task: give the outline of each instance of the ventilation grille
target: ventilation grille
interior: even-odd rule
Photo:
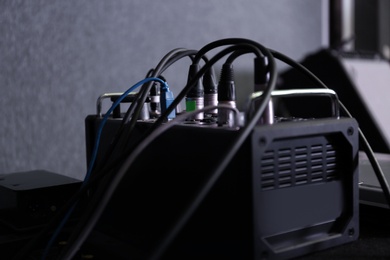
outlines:
[[[320,182],[326,182],[334,180],[338,178],[337,174],[341,162],[336,147],[328,143],[316,144],[300,146],[279,148],[266,150],[266,151],[262,156],[260,164],[261,184],[262,190],[267,190],[272,189],[289,187],[298,185],[302,185]]]

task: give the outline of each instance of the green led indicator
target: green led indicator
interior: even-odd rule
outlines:
[[[186,111],[188,112],[195,111],[196,109],[196,100],[187,100],[186,103]]]

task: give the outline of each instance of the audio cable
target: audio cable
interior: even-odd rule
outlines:
[[[201,79],[197,79],[195,84],[191,87],[186,96],[185,100],[186,108],[186,112],[190,112],[198,110],[203,108],[204,106],[204,90],[203,85]],[[200,66],[199,64],[191,64],[189,68],[188,77],[188,81],[186,82],[190,82],[193,77],[198,73]],[[203,120],[204,116],[203,113],[196,113],[193,118],[189,118],[188,120],[193,120],[198,121]]]
[[[228,53],[232,51],[238,47],[236,45],[235,48],[226,48],[229,50],[222,51],[219,55],[217,55],[200,70],[197,78],[192,79],[192,84],[203,75],[204,71],[208,70],[215,62]],[[128,166],[124,166],[124,163],[122,163],[122,167],[112,178],[110,182],[109,190],[113,191],[120,182],[121,178],[126,174],[126,170]],[[74,252],[75,246],[77,249],[77,245],[80,245],[80,241],[82,244],[82,240],[86,238],[86,236],[90,231],[94,224],[89,221],[88,224],[89,228],[84,225],[82,230],[80,230],[79,234],[75,236],[76,240],[74,244],[73,251],[71,248],[70,251]],[[96,203],[92,207],[90,216],[99,217],[99,214],[96,214],[96,210],[101,212],[105,207],[98,198],[95,198]],[[178,102],[178,96],[173,103],[172,103],[164,114],[166,116],[172,111],[175,106],[175,102]],[[132,157],[130,156],[135,156],[133,152],[129,152],[127,158]],[[193,86],[189,84],[184,88],[187,90]],[[101,199],[107,197],[107,194],[100,196]],[[186,93],[182,91],[181,95],[182,99]],[[163,121],[163,117],[161,117],[157,120]],[[156,124],[154,122],[153,126]],[[150,135],[145,135],[148,136]],[[134,146],[137,147],[139,146]],[[134,148],[133,151],[134,153]]]
[[[228,105],[236,109],[236,91],[234,79],[234,71],[232,63],[223,63],[220,78],[218,85],[218,104],[223,104]],[[226,125],[230,126],[232,122],[232,118],[231,111],[224,110],[222,111],[218,111],[217,122],[219,126]]]
[[[120,158],[110,158],[93,170],[90,181],[82,189],[84,195],[86,188],[100,180],[96,192],[89,202],[82,217],[82,220],[72,234],[69,243],[61,254],[61,259],[72,259],[85,241],[99,219],[114,192],[120,184],[122,179],[126,175],[133,176],[129,169],[142,151],[157,137],[177,124],[200,113],[206,114],[211,111],[230,111],[235,123],[238,110],[229,104],[222,104],[205,106],[194,111],[172,118],[171,116],[179,102],[186,98],[196,84],[200,82],[203,76],[203,88],[206,74],[212,70],[214,64],[225,56],[231,54],[226,61],[228,70],[232,69],[233,60],[242,54],[255,53],[255,89],[260,86],[263,95],[252,116],[248,118],[246,124],[239,130],[239,134],[226,152],[211,171],[211,174],[194,198],[174,225],[161,239],[150,254],[150,259],[156,260],[161,258],[166,251],[221,176],[229,163],[243,143],[248,137],[255,126],[259,124],[271,100],[271,93],[275,88],[277,76],[275,59],[279,59],[297,69],[321,86],[327,88],[317,77],[300,64],[295,62],[286,56],[250,40],[237,38],[231,38],[210,43],[198,51],[191,51],[193,65],[197,65],[197,72],[193,74],[181,92],[175,97],[168,95],[169,99],[160,115],[145,134],[131,146],[124,145]],[[136,110],[144,103],[141,96],[150,94],[152,84],[143,83],[139,97],[129,113],[123,123],[125,126],[119,136],[123,138],[127,134],[132,132],[131,122],[136,122]],[[374,168],[388,201],[390,197],[387,183],[385,179],[381,181],[381,170],[379,164],[375,167],[376,160],[371,148],[364,135],[359,128],[359,136],[363,146]],[[156,75],[160,76],[163,71],[169,67],[169,63],[173,64],[175,59],[188,50],[176,49],[175,54],[171,53],[170,57],[160,63],[157,70],[147,76]],[[198,63],[207,52],[226,45],[230,46],[218,53],[205,63],[201,68]],[[234,82],[228,80],[233,86],[228,87],[227,93],[233,96]],[[220,91],[220,85],[214,85],[211,92]],[[340,102],[343,111],[351,117],[348,111]],[[224,87],[221,87],[221,96]],[[257,76],[261,77],[258,82]]]

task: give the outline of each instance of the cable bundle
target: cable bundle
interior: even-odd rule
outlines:
[[[275,90],[277,77],[276,58],[301,71],[321,87],[327,88],[321,81],[301,65],[296,63],[284,55],[269,49],[252,40],[237,38],[229,38],[216,41],[206,45],[198,51],[179,48],[173,50],[166,54],[156,67],[148,72],[146,78],[140,81],[126,91],[114,103],[104,116],[98,132],[94,148],[85,179],[81,188],[51,222],[19,252],[15,259],[23,259],[43,243],[44,249],[41,255],[43,259],[50,258],[52,254],[56,259],[73,259],[94,228],[114,193],[124,177],[129,174],[137,175],[137,172],[129,172],[129,169],[143,150],[148,147],[153,140],[172,127],[188,119],[197,120],[205,119],[198,114],[221,112],[223,116],[218,115],[217,121],[219,125],[229,124],[232,117],[238,122],[239,112],[231,103],[234,99],[234,87],[232,79],[232,64],[236,58],[242,55],[252,53],[255,57],[255,90],[263,91],[261,102],[256,105],[256,109],[245,118],[245,123],[241,125],[239,134],[217,163],[205,183],[175,224],[163,238],[150,254],[150,259],[159,259],[182,229],[221,176],[229,163],[265,113],[269,109],[272,91]],[[105,157],[96,164],[96,158],[99,147],[101,133],[105,123],[113,111],[128,94],[140,87],[135,99],[129,107],[124,116]],[[161,84],[164,95],[161,113],[142,137],[136,140],[132,139],[134,129],[145,102],[156,83]],[[187,84],[175,98],[170,94],[168,85],[163,76],[163,72],[177,61],[188,56],[192,62]],[[66,246],[58,252],[52,253],[53,245],[58,238],[73,212],[80,205],[84,205],[79,220],[68,237]],[[218,89],[218,103],[204,106],[196,101],[206,94],[217,94],[212,82],[214,76],[213,65],[229,54],[224,64]],[[379,173],[378,177],[384,187],[388,186],[363,134],[360,132],[361,140],[369,157]],[[186,98],[188,102],[187,111],[173,117],[174,110]],[[225,47],[210,59],[206,58],[209,52],[221,47]],[[206,88],[202,88],[200,82],[202,78],[209,81]],[[343,111],[348,114],[347,109],[341,104]],[[44,242],[49,237],[48,243]],[[204,64],[200,67],[202,60]]]

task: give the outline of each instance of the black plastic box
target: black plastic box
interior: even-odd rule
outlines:
[[[210,259],[287,259],[301,256],[354,241],[359,237],[358,160],[358,128],[356,120],[348,118],[326,118],[309,120],[280,122],[273,125],[258,125],[242,146],[201,204],[164,254],[162,259]],[[240,130],[182,124],[174,127],[161,135],[143,151],[129,169],[106,209],[96,229],[98,233],[116,242],[115,250],[100,244],[99,249],[121,258],[132,257],[144,260],[163,241],[210,177],[227,150],[239,134]],[[86,118],[87,144],[93,144],[95,130],[100,118],[92,116]],[[121,120],[110,120],[106,123],[109,130],[102,134],[102,144],[110,143]],[[141,132],[149,123],[139,122],[135,133]]]

